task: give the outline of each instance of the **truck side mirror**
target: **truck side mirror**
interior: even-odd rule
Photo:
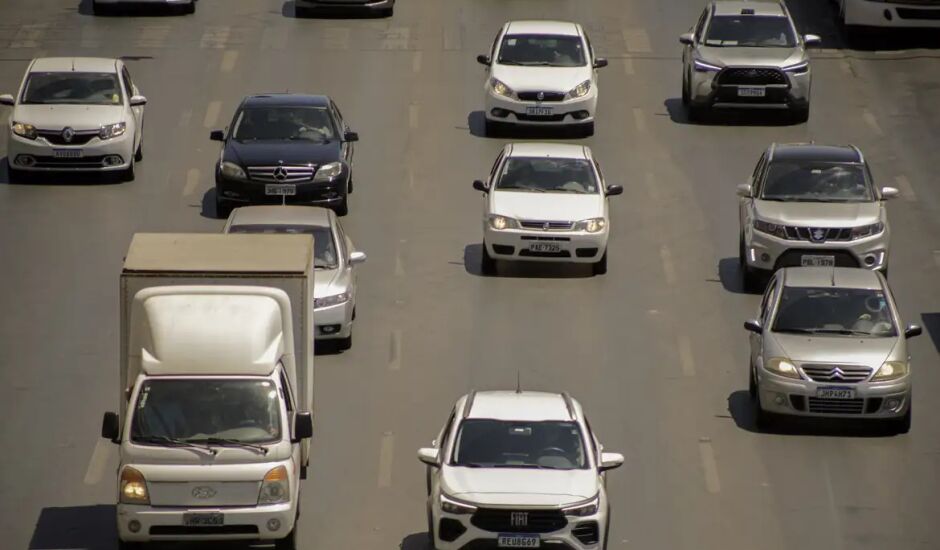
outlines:
[[[440,465],[439,456],[439,450],[435,448],[420,448],[417,455],[420,461],[430,466],[435,466],[435,467]]]
[[[481,180],[474,180],[473,183],[473,187],[474,189],[485,193],[489,191],[488,187],[487,187],[486,183]]]
[[[224,132],[221,130],[214,130],[210,132],[210,140],[217,141],[224,141]]]
[[[297,443],[304,439],[312,438],[313,433],[312,414],[308,411],[303,411],[295,413],[293,436],[292,442]]]
[[[115,443],[119,443],[119,433],[120,429],[119,424],[119,418],[117,414],[113,412],[105,412],[103,416],[101,428],[101,437],[109,440]]]

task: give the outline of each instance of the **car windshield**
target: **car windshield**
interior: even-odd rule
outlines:
[[[116,73],[61,72],[37,72],[29,74],[22,96],[22,104],[68,104],[91,105],[122,105],[122,97],[121,88]]]
[[[707,46],[769,47],[796,47],[796,40],[793,29],[787,17],[778,16],[734,15],[732,16],[716,16],[711,19],[704,41]]]
[[[578,423],[562,421],[506,421],[486,419],[467,419],[461,424],[456,439],[452,461],[452,465],[459,466],[495,468],[537,468],[567,470],[587,468],[587,462],[581,431]]]
[[[234,125],[233,138],[238,141],[273,140],[281,141],[294,140],[325,143],[336,139],[334,127],[327,109],[318,107],[276,106],[245,107],[238,115]]]
[[[338,258],[333,233],[330,227],[306,225],[290,225],[244,224],[242,225],[234,225],[230,228],[229,233],[253,233],[276,234],[310,234],[314,236],[315,257],[314,262],[315,268],[326,269],[335,269],[338,265]]]
[[[851,336],[892,337],[897,335],[890,306],[882,290],[868,289],[784,287],[773,327],[774,332],[806,334],[829,334]]]
[[[582,40],[579,36],[555,35],[507,35],[502,40],[496,62],[499,64],[510,65],[569,67],[583,66],[587,63]]]
[[[269,380],[225,379],[149,379],[142,383],[133,413],[131,428],[131,441],[146,443],[148,439],[194,442],[218,438],[246,443],[271,443],[281,438],[280,406],[277,386]]]
[[[598,193],[599,189],[593,168],[588,160],[578,159],[535,157],[511,157],[505,163],[496,185],[496,189],[501,190],[587,194]]]
[[[869,202],[873,200],[872,188],[863,165],[825,162],[793,161],[776,161],[770,164],[760,197],[766,200],[817,202]]]

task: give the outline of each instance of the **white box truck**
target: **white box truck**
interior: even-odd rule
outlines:
[[[120,413],[104,413],[101,435],[119,445],[117,522],[120,548],[132,548],[149,541],[190,540],[273,540],[277,549],[295,549],[301,480],[305,477],[312,431],[313,367],[313,237],[309,235],[197,234],[136,234],[131,242],[120,279],[121,311]]]

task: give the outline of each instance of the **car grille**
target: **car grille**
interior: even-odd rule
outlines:
[[[833,382],[858,383],[867,380],[871,373],[871,368],[862,366],[830,365],[804,364],[802,367],[803,372],[811,379],[818,382]]]
[[[523,113],[516,113],[516,118],[520,121],[543,122],[562,122],[567,115],[566,113],[549,115],[530,115]]]
[[[66,168],[85,169],[102,168],[104,156],[87,156],[76,158],[57,158],[49,156],[38,156],[34,157],[36,162],[33,166],[36,168],[48,168],[53,169]]]
[[[518,92],[519,100],[528,101],[559,102],[564,100],[566,94],[562,92],[547,92],[529,91],[527,92]],[[541,93],[544,97],[540,100],[538,96]]]
[[[598,523],[594,521],[578,523],[572,530],[572,535],[582,543],[587,545],[596,544],[599,540],[599,530]]]
[[[254,181],[274,183],[300,183],[309,181],[312,179],[316,169],[316,165],[281,165],[277,166],[260,166],[248,167],[248,175],[250,179]]]
[[[787,78],[780,69],[770,68],[726,68],[721,71],[717,78],[718,85],[784,85],[788,84]]]
[[[564,231],[570,231],[573,227],[574,223],[569,221],[550,221],[528,220],[521,220],[519,223],[522,228],[529,229],[537,229],[549,231],[549,230]]]
[[[919,9],[905,8],[897,8],[898,17],[905,19],[937,20],[940,20],[940,10]]]
[[[561,510],[530,510],[508,509],[495,509],[479,508],[471,518],[471,523],[478,528],[486,531],[512,533],[518,532],[527,533],[549,533],[563,528],[567,525],[567,521]],[[526,514],[524,522],[513,514]],[[517,517],[516,521],[513,521],[513,517]]]
[[[155,536],[207,536],[230,535],[258,535],[258,526],[250,525],[201,526],[197,527],[173,525],[158,525],[149,527],[149,534]]]
[[[864,399],[859,398],[855,399],[835,399],[812,397],[808,397],[809,413],[857,414],[861,414],[864,406]]]
[[[460,547],[460,550],[502,550],[498,543],[498,539],[493,538],[491,539],[475,539]],[[563,541],[553,540],[551,541],[542,541],[542,548],[553,550],[576,550],[573,546]]]
[[[814,242],[837,241],[851,241],[852,228],[816,228],[793,226],[784,226],[785,231],[788,239],[793,240],[801,240]],[[822,237],[814,240],[813,237],[817,231],[821,232]]]
[[[837,267],[860,267],[859,263],[851,253],[845,250],[829,249],[790,249],[778,257],[774,269],[779,269],[785,267],[798,267],[802,265],[802,255],[820,255],[833,256]]]
[[[72,146],[85,145],[92,139],[99,135],[99,130],[76,131],[70,141],[66,142],[62,135],[62,131],[46,130],[38,130],[37,135],[43,138],[51,144],[55,145]]]

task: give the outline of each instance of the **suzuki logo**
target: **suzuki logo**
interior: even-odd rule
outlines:
[[[65,127],[62,132],[61,136],[66,143],[70,143],[75,135],[74,130],[70,127]]]
[[[510,523],[512,527],[528,527],[528,512],[511,512],[510,517]]]
[[[192,489],[191,493],[194,498],[201,499],[209,499],[215,496],[217,493],[212,487],[206,486],[199,486]]]
[[[284,181],[288,176],[287,170],[283,166],[279,166],[274,169],[273,174],[274,179],[280,181]]]
[[[826,235],[826,230],[821,228],[811,229],[810,237],[813,242],[821,242],[825,241]]]

